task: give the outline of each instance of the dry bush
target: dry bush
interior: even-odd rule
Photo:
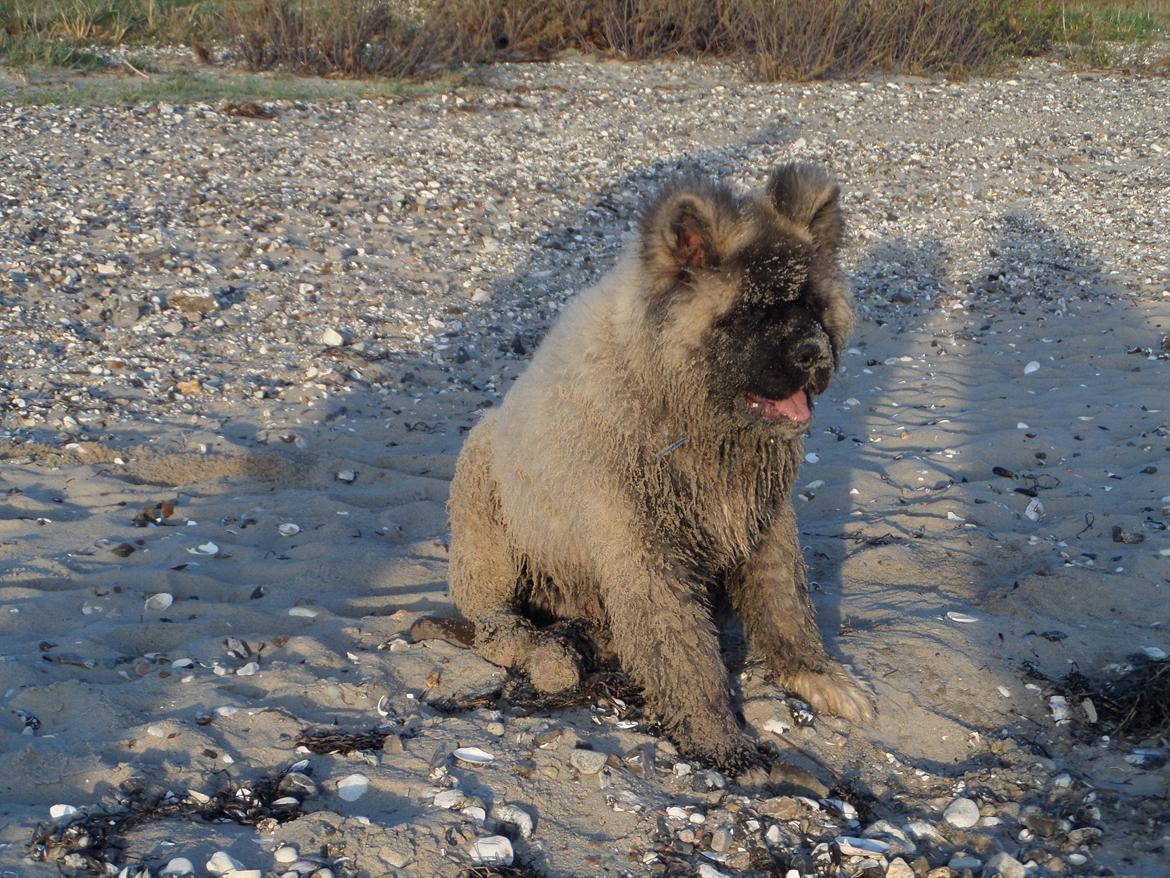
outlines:
[[[234,40],[247,66],[255,71],[280,67],[303,73],[357,77],[374,75],[399,76],[420,73],[425,65],[428,51],[419,37],[419,28],[388,3],[378,0],[231,0],[224,8],[224,26],[229,37]]]
[[[1056,30],[1057,12],[1049,0],[547,0],[431,0],[410,17],[402,0],[228,0],[227,34],[237,41],[246,63],[255,70],[283,66],[305,72],[350,75],[424,75],[455,65],[503,60],[538,60],[570,48],[633,60],[677,56],[727,58],[751,63],[762,78],[808,78],[857,75],[871,71],[918,73],[962,73],[988,68],[1010,55],[1044,50]]]

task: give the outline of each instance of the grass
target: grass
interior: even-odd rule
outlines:
[[[1116,44],[1143,45],[1170,33],[1170,0],[546,0],[427,0],[407,6],[407,0],[0,0],[0,65],[13,69],[64,69],[89,74],[108,65],[94,48],[187,44],[205,58],[204,45],[225,46],[251,72],[278,70],[314,76],[429,78],[459,66],[507,59],[538,60],[570,48],[616,58],[711,57],[745,61],[764,79],[802,79],[859,76],[875,71],[959,75],[998,69],[1017,56],[1050,52],[1056,46],[1070,46],[1073,57],[1105,59]],[[143,92],[182,89],[166,76]],[[205,80],[190,87],[211,88]]]

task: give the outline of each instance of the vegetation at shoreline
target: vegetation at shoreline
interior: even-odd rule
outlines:
[[[148,77],[150,48],[186,45],[204,62],[223,61],[249,71],[335,77],[432,79],[468,65],[501,60],[543,60],[570,49],[622,59],[686,57],[727,59],[747,63],[761,79],[809,79],[859,76],[877,72],[956,76],[1000,70],[1018,57],[1058,52],[1094,66],[1110,63],[1117,46],[1143,46],[1170,35],[1170,0],[729,0],[274,0],[0,0],[0,66],[16,71],[60,69],[88,73],[115,66]]]

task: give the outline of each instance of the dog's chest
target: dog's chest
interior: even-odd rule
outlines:
[[[751,448],[728,448],[692,449],[690,454],[660,463],[645,498],[650,527],[670,554],[701,578],[716,579],[744,562],[753,552],[771,524],[781,504],[787,502],[795,466],[790,446]]]

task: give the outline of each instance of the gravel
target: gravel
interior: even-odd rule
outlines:
[[[282,410],[372,387],[384,393],[440,382],[468,383],[451,365],[523,358],[568,295],[608,264],[644,196],[679,165],[758,184],[772,164],[792,157],[825,163],[842,181],[857,246],[851,251],[863,318],[881,319],[913,302],[937,309],[1052,295],[1002,241],[1021,229],[1089,294],[1120,286],[1140,292],[1159,287],[1167,274],[1167,79],[1068,73],[1050,63],[1034,62],[1010,78],[952,83],[912,79],[797,85],[748,83],[731,67],[687,63],[618,65],[566,62],[490,68],[483,87],[418,99],[273,104],[273,121],[235,117],[214,105],[63,108],[0,106],[0,148],[6,156],[0,190],[1,439],[54,441],[165,434],[167,427],[224,424],[245,407],[263,423]],[[498,377],[478,386],[488,400],[501,394]],[[1092,270],[1108,260],[1109,278]]]
[[[0,452],[17,461],[28,442],[191,445],[227,436],[233,443],[305,445],[304,420],[329,419],[355,402],[398,413],[410,400],[460,390],[485,408],[496,402],[567,298],[606,267],[635,223],[637,205],[675,168],[689,166],[748,185],[760,183],[775,163],[796,158],[825,164],[841,182],[853,234],[847,257],[862,322],[895,333],[947,312],[1066,316],[1103,297],[1149,303],[1170,299],[1170,79],[1069,71],[1047,62],[1031,62],[1006,78],[953,82],[900,78],[851,83],[763,84],[747,81],[732,67],[682,62],[623,65],[572,61],[488,68],[481,86],[426,97],[314,104],[275,102],[271,121],[232,116],[216,105],[65,108],[0,105]],[[545,760],[538,720],[438,716],[420,707],[399,732],[453,728],[486,746],[522,750],[516,773],[556,779],[567,761],[610,812],[648,813],[655,828],[636,867],[648,874],[723,874],[784,862],[802,874],[874,875],[869,859],[834,850],[835,837],[881,837],[902,856],[878,867],[900,877],[951,864],[990,875],[1067,873],[1113,837],[1097,806],[1115,801],[1077,784],[1052,785],[1055,763],[1044,747],[1004,736],[960,770],[885,752],[893,782],[884,789],[823,792],[790,780],[784,797],[742,794],[722,778],[642,742],[623,756],[551,739],[557,761]],[[464,851],[484,840],[445,810],[426,819],[451,821],[444,844]],[[407,868],[406,829],[384,829],[387,865]],[[552,823],[558,815],[520,803],[509,824]],[[975,319],[958,331],[972,343],[999,343]],[[1128,831],[1155,844],[1143,816]],[[365,793],[365,775],[351,775],[347,791]],[[791,732],[833,739],[833,726]],[[997,811],[984,819],[965,789]]]

